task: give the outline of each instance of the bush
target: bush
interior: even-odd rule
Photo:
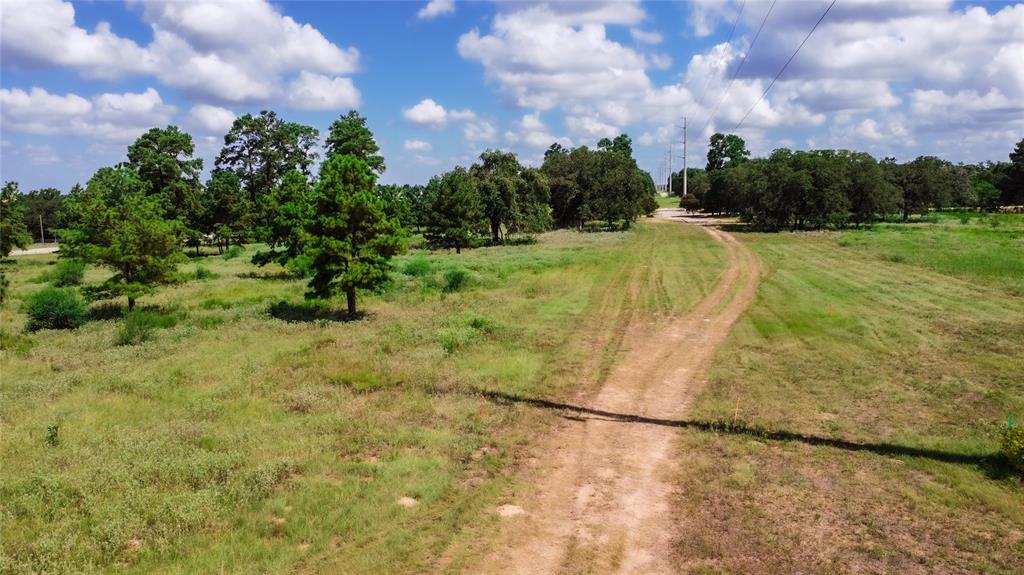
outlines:
[[[224,259],[229,260],[236,258],[243,254],[245,250],[242,246],[236,245],[231,245],[224,254]]]
[[[146,310],[136,310],[126,314],[119,332],[117,341],[119,345],[134,345],[151,339],[154,331],[158,329],[164,329],[172,327],[177,323],[176,315]]]
[[[449,270],[444,273],[444,280],[445,284],[443,288],[445,292],[455,292],[460,290],[468,284],[470,278],[468,271],[457,268]]]
[[[202,281],[202,280],[215,279],[219,277],[216,273],[212,272],[208,269],[200,265],[197,265],[194,272],[194,279]]]
[[[31,295],[26,302],[25,310],[29,318],[27,329],[31,331],[42,329],[75,329],[84,323],[88,316],[88,309],[76,290],[72,288],[47,287]]]
[[[417,277],[424,276],[430,273],[431,267],[430,261],[420,255],[411,259],[406,263],[402,270],[402,273],[409,276]]]
[[[1010,465],[1020,471],[1024,473],[1024,426],[1009,427],[1004,431],[1002,441],[1002,450]]]
[[[60,287],[77,286],[81,284],[84,276],[85,266],[85,262],[75,259],[60,259],[49,277],[53,286]]]

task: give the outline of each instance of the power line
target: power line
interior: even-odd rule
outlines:
[[[743,0],[740,6],[740,9],[732,25],[726,44],[731,44],[733,38],[739,22],[741,20],[743,12],[745,8],[746,0]],[[703,88],[701,94],[698,104],[698,108],[702,107],[706,95],[712,79],[710,73]]]
[[[763,28],[775,5],[777,0],[772,1],[753,38],[739,65],[736,69],[727,87],[718,103],[715,107],[714,111],[709,115],[700,132],[703,133],[714,117],[721,105],[728,95],[738,75],[750,54]]]
[[[829,5],[794,52],[785,63],[755,103],[750,108],[739,122],[734,127],[732,131],[735,132],[749,116],[757,105],[761,102],[802,48],[835,4],[837,0],[832,0],[831,4]]]

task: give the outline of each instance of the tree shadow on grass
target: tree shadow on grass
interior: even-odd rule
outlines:
[[[114,301],[106,301],[92,305],[89,309],[89,321],[101,321],[117,319],[121,319],[127,312],[126,306]]]
[[[339,309],[322,302],[309,302],[293,303],[282,300],[269,305],[268,314],[272,317],[291,323],[336,322],[343,322],[356,321],[365,317],[365,313],[359,313],[353,318],[348,315],[346,310]]]
[[[490,390],[475,390],[493,402],[506,404],[517,403],[539,408],[575,412],[571,415],[562,413],[563,418],[578,421],[595,420],[675,427],[733,435],[740,435],[765,440],[803,443],[808,445],[829,447],[849,451],[864,451],[891,457],[916,457],[949,463],[975,466],[990,478],[996,480],[1002,480],[1015,476],[1016,472],[1011,468],[1003,455],[997,452],[986,454],[968,454],[886,443],[863,443],[841,439],[809,435],[783,430],[775,430],[722,421],[676,420],[646,417],[641,415],[616,413],[541,399],[525,397]]]
[[[285,270],[274,272],[260,272],[252,271],[237,274],[237,277],[244,279],[273,280],[291,280],[300,279],[300,276],[289,271]]]

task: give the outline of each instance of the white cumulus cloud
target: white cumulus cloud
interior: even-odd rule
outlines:
[[[139,93],[104,93],[88,99],[72,93],[62,95],[52,94],[41,88],[35,87],[28,91],[20,89],[0,89],[0,129],[6,131],[33,134],[66,135],[89,137],[119,142],[129,142],[147,129],[169,123],[175,112],[175,108],[164,103],[158,92],[153,87]]]
[[[189,120],[192,125],[197,127],[206,132],[214,134],[225,134],[231,127],[236,117],[235,113],[228,109],[220,107],[204,104],[200,104],[192,107],[189,113]]]
[[[4,54],[4,65],[21,68],[64,67],[74,69],[89,77],[115,78],[131,74],[146,74],[197,99],[221,102],[252,102],[287,101],[285,87],[289,81],[310,84],[308,73],[330,78],[345,91],[341,77],[359,70],[359,52],[353,47],[343,48],[326,39],[318,29],[283,15],[266,0],[244,0],[229,2],[149,2],[142,4],[142,18],[152,29],[152,41],[144,46],[114,33],[108,23],[102,22],[91,32],[77,25],[73,4],[59,0],[5,0],[0,25],[0,49]],[[310,93],[296,101],[299,106],[323,106],[324,96]],[[354,88],[346,91],[349,102]]]
[[[430,0],[426,5],[417,12],[418,19],[429,20],[442,15],[455,13],[455,4],[454,0]]]
[[[290,85],[288,91],[288,103],[292,108],[307,110],[330,110],[353,109],[358,108],[360,104],[360,94],[350,77],[334,77],[303,71]]]

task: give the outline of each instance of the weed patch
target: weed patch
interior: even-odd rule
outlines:
[[[118,333],[117,340],[118,345],[136,345],[150,340],[154,337],[156,330],[174,327],[178,321],[178,314],[151,310],[134,310],[125,315]]]

